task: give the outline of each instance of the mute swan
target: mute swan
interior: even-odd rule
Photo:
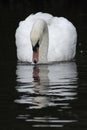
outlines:
[[[47,13],[43,13],[39,12],[40,13],[32,14],[25,19],[25,20],[20,22],[15,34],[17,50],[17,57],[19,60],[24,62],[45,63],[57,61],[68,61],[74,58],[76,51],[77,34],[76,29],[73,24],[66,19],[67,18],[59,17],[54,17],[51,15]]]

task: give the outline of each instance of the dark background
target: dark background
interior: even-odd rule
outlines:
[[[43,12],[51,13],[52,15],[60,17],[61,16],[65,17],[71,21],[76,27],[78,35],[77,50],[77,57],[83,53],[87,51],[87,14],[87,0],[50,0],[0,0],[0,60],[16,60],[16,54],[15,37],[15,31],[18,26],[19,21],[23,20],[29,15],[32,13],[35,13],[40,11]]]
[[[86,130],[87,128],[87,0],[0,0],[0,76],[0,106],[0,127],[2,127],[0,130],[11,130],[19,128],[18,130],[24,130],[29,129],[29,124],[26,125],[26,123],[22,121],[23,122],[16,120],[17,115],[21,113],[21,112],[26,113],[26,112],[31,113],[32,117],[32,119],[35,115],[32,115],[36,112],[36,114],[41,111],[29,111],[25,110],[25,105],[20,106],[20,105],[15,104],[14,100],[20,98],[20,92],[19,94],[16,90],[16,86],[21,84],[17,83],[17,74],[16,74],[18,63],[17,65],[16,58],[17,60],[16,56],[15,35],[15,31],[18,26],[19,21],[23,20],[29,15],[32,13],[35,13],[40,11],[49,13],[55,16],[61,17],[59,16],[61,16],[65,17],[71,21],[75,26],[77,30],[78,35],[77,50],[76,58],[79,59],[80,56],[81,58],[80,60],[76,60],[77,70],[78,74],[76,83],[78,87],[76,91],[77,94],[78,92],[77,98],[71,102],[71,112],[67,111],[68,113],[71,117],[72,118],[71,114],[72,112],[74,117],[75,115],[77,119],[78,117],[78,121],[74,127],[73,123],[72,126],[73,127],[69,126],[64,127],[64,129],[72,130],[76,129],[81,130]],[[51,112],[54,115],[56,115],[58,111],[59,106],[57,106],[50,109],[46,109],[46,115],[50,115]],[[66,112],[61,114],[60,110],[58,117],[60,114],[62,118],[68,118],[68,116]],[[41,110],[42,114],[43,114],[44,109]],[[26,81],[25,83],[20,85],[26,85]],[[70,85],[74,85],[72,82]],[[27,67],[27,65],[24,66]],[[71,91],[74,92],[74,90]],[[32,95],[29,96],[32,97]],[[65,113],[65,117],[64,116]]]

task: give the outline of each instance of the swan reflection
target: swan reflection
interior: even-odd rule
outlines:
[[[28,115],[32,118],[27,117],[25,120],[31,122],[36,122],[41,123],[41,120],[47,123],[47,122],[50,123],[49,127],[54,126],[54,128],[56,124],[56,126],[60,126],[55,123],[60,123],[61,127],[64,123],[76,122],[76,115],[72,113],[72,101],[77,99],[77,68],[75,62],[67,62],[63,63],[47,65],[39,65],[35,66],[23,64],[19,64],[18,63],[16,72],[17,78],[17,84],[16,89],[19,96],[16,100],[15,99],[16,104],[26,105],[25,109],[26,111],[29,110]],[[32,109],[32,111],[40,109],[42,111],[40,115],[37,111],[33,116],[31,111]],[[19,114],[17,117],[18,119],[26,117],[27,116],[25,115]],[[47,113],[46,112],[44,116],[44,112],[42,108],[46,109]],[[36,127],[41,126],[38,123],[37,125],[33,125]],[[49,115],[49,109],[51,110],[52,108],[52,111]],[[68,116],[66,116],[62,115],[64,114]],[[62,112],[62,114],[59,113]]]
[[[38,66],[34,66],[33,71],[33,90],[36,95],[37,93],[37,96],[33,98],[33,103],[37,105],[38,106],[29,107],[32,108],[40,108],[48,106],[49,100],[48,96],[47,98],[48,86],[49,82],[48,77],[48,67],[43,66],[39,66],[38,68]]]
[[[46,66],[37,66],[31,67],[33,66],[23,65],[19,64],[17,67],[17,72],[16,70],[17,77],[17,81],[18,85],[16,87],[17,91],[21,93],[25,93],[19,98],[21,99],[17,99],[16,102],[22,103],[24,104],[28,103],[29,104],[33,104],[29,107],[32,108],[39,108],[47,106],[48,102],[48,97],[46,96],[48,89],[49,80],[48,79],[48,67]]]

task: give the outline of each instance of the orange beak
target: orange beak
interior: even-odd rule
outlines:
[[[36,63],[38,62],[39,54],[39,48],[36,49],[38,50],[33,51],[33,62]]]

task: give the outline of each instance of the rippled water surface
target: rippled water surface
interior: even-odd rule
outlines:
[[[17,64],[11,61],[9,62],[2,62],[0,63],[1,83],[0,93],[1,105],[1,115],[0,120],[2,129],[0,130],[15,130],[19,129],[22,130],[26,130],[30,128],[45,128],[43,127],[50,128],[57,128],[65,130],[86,130],[87,128],[87,100],[86,102],[87,96],[87,64],[86,59],[81,58],[83,59],[78,60],[78,62],[72,61],[74,62],[67,62],[59,63],[48,65],[37,65],[37,66],[21,63],[17,63]]]

